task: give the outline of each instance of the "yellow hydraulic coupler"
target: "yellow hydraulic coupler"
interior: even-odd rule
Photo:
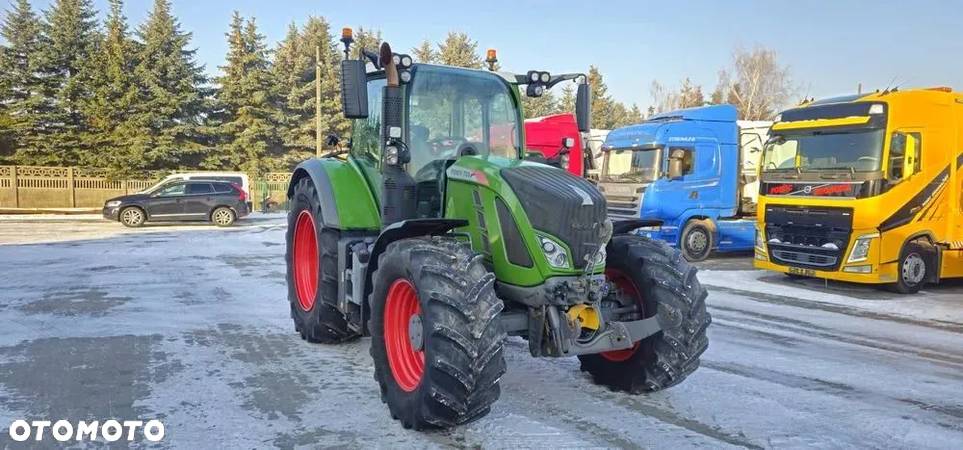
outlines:
[[[575,323],[583,329],[597,331],[600,326],[600,320],[598,311],[593,306],[583,304],[573,306],[568,309],[567,314],[570,320]]]

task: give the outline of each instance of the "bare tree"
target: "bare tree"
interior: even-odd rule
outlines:
[[[653,105],[649,108],[656,112],[663,112],[686,108],[701,106],[705,104],[705,101],[701,86],[695,84],[687,77],[682,80],[680,89],[677,91],[671,90],[657,81],[653,81],[650,87],[650,93],[653,100]]]
[[[719,75],[719,84],[712,96],[712,100],[720,102],[724,99],[738,108],[740,117],[747,120],[760,120],[771,119],[781,107],[785,106],[795,90],[788,67],[779,64],[775,50],[759,47],[749,50],[737,49],[733,52],[732,71],[722,70]]]

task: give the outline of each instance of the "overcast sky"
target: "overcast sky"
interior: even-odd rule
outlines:
[[[674,87],[686,75],[709,92],[714,88],[718,70],[729,64],[732,48],[762,45],[776,50],[782,62],[789,65],[800,94],[818,97],[854,92],[859,81],[868,89],[882,88],[894,82],[901,86],[948,85],[963,91],[963,1],[700,1],[508,1],[504,0],[460,1],[417,0],[386,2],[351,0],[192,0],[173,0],[174,10],[184,29],[193,33],[199,59],[212,74],[222,64],[226,50],[225,33],[233,10],[256,17],[261,30],[272,44],[283,37],[290,22],[301,22],[309,15],[326,16],[335,32],[343,26],[377,27],[397,51],[410,49],[424,39],[440,42],[449,30],[465,31],[478,41],[480,49],[497,48],[504,69],[519,72],[537,68],[552,71],[585,71],[590,64],[600,66],[611,93],[620,101],[646,107],[650,102],[649,86],[653,78]],[[153,0],[127,0],[125,9],[132,26],[144,19]],[[107,11],[107,0],[94,0],[98,10]],[[46,8],[50,0],[33,0],[35,7]]]

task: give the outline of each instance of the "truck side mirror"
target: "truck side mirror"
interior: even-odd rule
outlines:
[[[367,80],[365,62],[362,60],[343,60],[341,63],[341,84],[342,104],[344,116],[349,119],[363,119],[368,117]]]
[[[677,149],[672,151],[669,157],[668,174],[668,178],[671,180],[681,179],[684,174],[684,162],[686,151],[679,149]]]
[[[589,87],[587,83],[579,83],[577,86],[575,107],[576,119],[579,131],[587,133],[591,131],[591,96],[589,91]]]

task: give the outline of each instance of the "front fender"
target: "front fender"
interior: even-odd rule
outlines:
[[[325,227],[343,230],[381,230],[379,209],[371,189],[361,172],[353,162],[329,158],[305,160],[297,166],[292,175],[287,194],[289,201],[293,195],[296,184],[306,177],[310,178],[318,194]]]

